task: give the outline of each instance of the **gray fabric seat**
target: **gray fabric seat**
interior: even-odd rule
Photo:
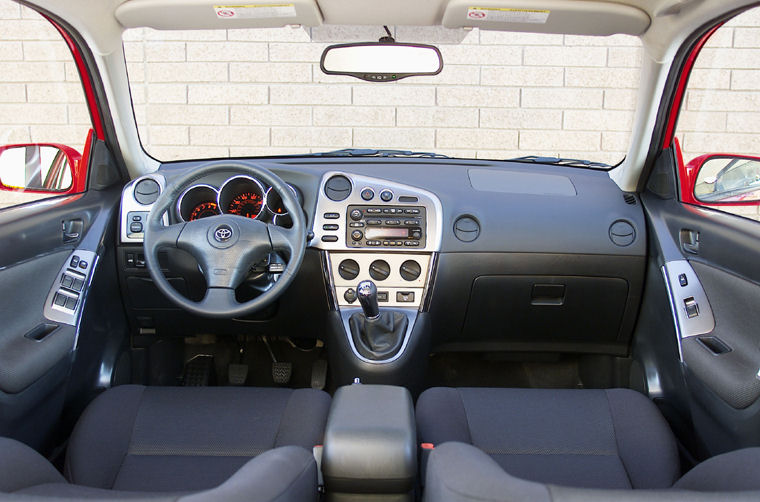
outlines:
[[[489,455],[508,473],[521,479],[567,486],[594,488],[666,488],[671,486],[679,475],[679,460],[676,444],[668,425],[651,401],[639,393],[625,389],[594,390],[507,389],[497,388],[432,388],[422,393],[417,402],[418,440],[436,445],[449,441],[456,441],[473,445]]]
[[[755,472],[760,460],[760,448],[748,448],[716,456],[698,465],[679,479],[680,471],[676,443],[668,425],[652,402],[643,395],[627,389],[578,390],[464,388],[432,388],[422,393],[417,402],[418,440],[435,446],[429,458],[425,480],[425,500],[440,502],[458,501],[565,500],[675,500],[757,500],[760,495],[760,480]]]
[[[435,448],[429,458],[423,502],[606,502],[610,501],[631,502],[711,502],[718,501],[747,502],[760,500],[760,483],[755,471],[760,460],[760,448],[750,448],[716,456],[698,465],[670,488],[633,490],[568,487],[529,481],[512,476],[501,468],[493,458],[474,446],[458,442],[447,442]]]
[[[65,474],[69,484],[49,464],[41,457],[34,459],[34,452],[20,453],[18,445],[0,450],[0,491],[41,495],[72,494],[71,498],[84,497],[141,497],[166,495],[174,499],[178,494],[233,486],[256,485],[249,475],[245,480],[238,479],[241,472],[258,473],[258,496],[265,492],[278,497],[271,500],[313,500],[316,496],[316,465],[310,450],[321,442],[330,403],[329,394],[309,389],[194,387],[151,387],[124,385],[105,391],[89,405],[72,432],[67,452]],[[13,475],[1,466],[13,466],[20,455],[28,460],[18,465],[25,475]],[[255,497],[249,493],[249,500],[269,500]]]

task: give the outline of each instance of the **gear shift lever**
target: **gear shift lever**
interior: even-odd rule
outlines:
[[[365,316],[369,320],[377,319],[380,313],[377,296],[377,289],[373,281],[367,280],[360,282],[357,287],[357,295]]]

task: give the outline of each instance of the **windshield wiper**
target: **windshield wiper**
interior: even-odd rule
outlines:
[[[436,153],[428,152],[417,152],[406,150],[376,149],[367,149],[347,148],[333,151],[313,153],[304,156],[317,157],[338,157],[342,156],[349,157],[406,157],[429,158],[449,158],[448,156]]]
[[[605,163],[586,160],[575,159],[554,157],[549,157],[529,155],[530,156],[526,156],[508,159],[510,161],[556,165],[572,167],[583,167],[607,169],[613,167],[610,165]]]

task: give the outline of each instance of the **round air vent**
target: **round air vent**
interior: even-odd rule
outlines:
[[[356,278],[359,274],[360,270],[360,266],[355,260],[351,259],[346,259],[341,261],[338,267],[338,272],[341,277],[346,280],[351,280]]]
[[[134,197],[137,202],[143,205],[149,205],[154,203],[157,199],[160,193],[160,186],[155,180],[148,178],[141,180],[135,185],[134,192]]]
[[[341,175],[335,175],[328,179],[324,188],[325,195],[332,201],[339,202],[348,198],[351,192],[352,188],[350,180],[346,177]]]
[[[407,260],[401,264],[400,270],[400,274],[403,279],[407,281],[414,281],[420,276],[421,272],[421,267],[417,261],[413,260]]]
[[[623,220],[616,220],[610,227],[609,232],[609,236],[613,243],[622,247],[632,244],[635,240],[636,236],[634,227],[630,222]]]
[[[465,242],[472,242],[478,238],[480,231],[480,226],[477,220],[470,216],[461,216],[454,222],[454,233],[458,240]]]
[[[384,280],[388,278],[391,270],[389,265],[386,261],[382,260],[374,260],[370,265],[369,270],[370,276],[374,279],[378,281]]]

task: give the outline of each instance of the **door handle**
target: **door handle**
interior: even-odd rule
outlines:
[[[699,232],[694,230],[686,229],[682,229],[680,232],[680,242],[682,250],[687,253],[692,254],[698,254],[699,250]]]
[[[70,243],[77,242],[80,238],[82,234],[84,224],[82,219],[71,219],[62,221],[62,239],[63,243]]]

